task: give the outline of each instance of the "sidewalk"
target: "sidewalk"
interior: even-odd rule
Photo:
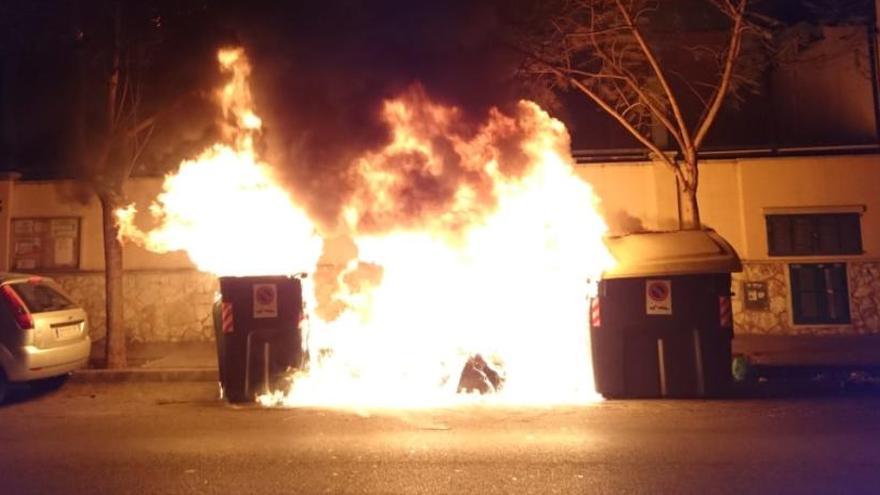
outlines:
[[[91,355],[88,368],[80,370],[74,373],[72,380],[81,382],[98,381],[218,381],[216,347],[214,342],[129,343],[127,347],[128,368],[113,370],[104,369],[105,357],[105,340],[93,342]]]
[[[736,335],[732,342],[733,354],[745,355],[753,365],[762,366],[797,367],[880,367],[880,335],[836,336],[809,336]]]
[[[853,396],[880,396],[880,335],[842,336],[793,336],[737,335],[732,342],[733,358],[731,369],[738,386],[738,392],[744,397]]]

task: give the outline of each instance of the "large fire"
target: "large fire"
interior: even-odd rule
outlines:
[[[520,102],[511,116],[494,109],[480,127],[465,129],[458,109],[435,104],[417,87],[385,103],[381,117],[389,130],[390,142],[357,158],[349,170],[353,191],[340,207],[339,227],[354,246],[356,253],[328,267],[328,239],[321,264],[322,229],[284,188],[254,150],[254,138],[261,129],[246,82],[250,68],[242,50],[222,50],[217,58],[232,78],[219,94],[228,126],[224,143],[216,144],[166,178],[163,191],[150,208],[157,227],[145,233],[134,227],[135,207],[118,211],[123,236],[158,252],[185,250],[199,269],[219,275],[309,274],[307,344],[312,358],[307,370],[297,373],[290,388],[260,398],[265,404],[400,407],[437,406],[463,400],[456,390],[464,363],[478,354],[504,374],[504,386],[492,397],[504,403],[546,404],[595,400],[588,337],[586,298],[590,285],[612,261],[602,240],[606,230],[589,185],[574,175],[566,128],[532,102]]]
[[[218,57],[222,69],[232,74],[232,79],[218,94],[225,118],[223,125],[225,141],[207,149],[194,159],[182,162],[177,172],[166,177],[162,192],[150,207],[151,214],[161,226],[146,233],[139,230],[133,222],[136,212],[134,205],[117,212],[121,236],[134,241],[155,252],[184,250],[200,270],[222,275],[289,274],[305,271],[305,267],[314,267],[321,252],[321,242],[310,219],[275,179],[272,168],[260,160],[254,148],[254,138],[263,124],[253,111],[253,104],[247,82],[250,67],[241,49],[221,51]]]

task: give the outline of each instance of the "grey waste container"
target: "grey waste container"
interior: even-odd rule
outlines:
[[[731,382],[731,341],[734,333],[731,306],[731,273],[741,269],[740,260],[730,245],[714,232],[704,230],[638,234],[610,239],[607,245],[619,263],[603,275],[596,297],[591,300],[591,321],[590,330],[594,375],[597,391],[607,398],[704,397],[722,396],[728,392]]]
[[[304,356],[300,323],[303,315],[302,284],[298,278],[283,276],[253,276],[249,277],[220,277],[220,298],[216,299],[213,315],[217,349],[220,381],[226,398],[231,402],[251,402],[259,394],[273,390],[287,373],[303,366]]]

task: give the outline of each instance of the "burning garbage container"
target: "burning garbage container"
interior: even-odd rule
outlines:
[[[634,234],[610,239],[607,244],[619,265],[605,273],[599,284],[597,296],[591,300],[591,342],[595,381],[598,392],[609,398],[722,396],[727,392],[731,383],[731,341],[733,337],[733,325],[730,301],[731,273],[741,271],[741,263],[733,248],[715,232],[705,230]]]
[[[219,376],[225,397],[231,402],[251,402],[257,395],[274,389],[277,382],[290,370],[302,367],[304,358],[302,335],[300,324],[303,310],[302,285],[298,278],[283,276],[252,276],[248,277],[220,277],[220,298],[216,299],[213,313],[218,356]]]

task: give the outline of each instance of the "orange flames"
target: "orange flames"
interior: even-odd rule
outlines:
[[[260,160],[254,149],[254,139],[261,129],[261,120],[255,115],[247,81],[250,67],[241,48],[220,51],[218,59],[224,72],[232,74],[231,80],[218,94],[225,118],[223,129],[227,143],[219,143],[205,150],[197,158],[181,163],[177,172],[166,177],[162,192],[149,209],[159,227],[146,233],[139,230],[133,222],[136,212],[134,204],[117,212],[121,237],[135,242],[154,252],[185,251],[200,270],[221,275],[291,274],[313,270],[321,251],[321,241],[310,219],[275,179],[272,168]]]
[[[493,109],[482,126],[466,126],[458,109],[435,104],[418,88],[385,103],[382,116],[391,137],[383,148],[366,152],[352,164],[350,178],[354,191],[341,207],[341,222],[355,248],[336,268],[318,264],[322,242],[315,223],[276,181],[269,166],[258,159],[253,148],[253,136],[260,128],[245,80],[250,69],[241,50],[220,52],[220,63],[233,76],[220,95],[229,128],[227,143],[213,146],[166,178],[164,189],[150,209],[159,226],[145,234],[133,227],[134,208],[118,212],[123,235],[155,251],[185,250],[199,269],[221,275],[310,273],[308,342],[312,358],[309,369],[295,377],[292,388],[262,397],[264,404],[405,407],[433,406],[463,399],[455,394],[461,369],[468,357],[478,353],[502,369],[507,381],[494,400],[510,403],[567,403],[594,400],[586,315],[588,285],[612,262],[602,240],[605,230],[589,185],[574,175],[566,128],[532,102],[520,102],[512,116]]]

